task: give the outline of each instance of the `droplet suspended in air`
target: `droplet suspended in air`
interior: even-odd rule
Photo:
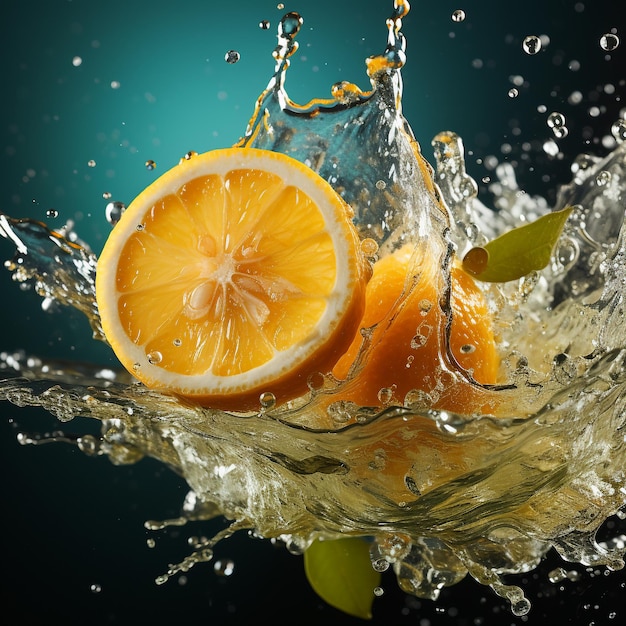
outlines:
[[[547,119],[547,126],[553,129],[556,128],[564,127],[566,122],[565,117],[562,113],[558,112],[552,112]]]
[[[525,52],[530,55],[537,54],[541,50],[542,46],[541,40],[538,36],[530,35],[525,37],[522,43],[522,47]]]
[[[229,50],[225,55],[225,61],[230,64],[234,64],[238,62],[240,59],[240,54],[238,51],[234,50]]]
[[[605,33],[600,39],[600,46],[604,51],[610,52],[614,50],[619,46],[620,40],[618,36],[612,33]]]
[[[114,227],[119,221],[127,206],[123,203],[118,201],[112,201],[107,204],[105,210],[105,216],[108,222]]]
[[[614,138],[620,143],[626,140],[626,119],[619,119],[611,126],[611,132]]]
[[[452,21],[457,22],[462,22],[466,19],[466,15],[465,11],[461,9],[456,9],[458,10],[453,11],[452,16],[451,14]]]
[[[154,170],[156,167],[156,162],[153,160],[147,160],[145,163],[145,165],[146,169],[150,170]]]

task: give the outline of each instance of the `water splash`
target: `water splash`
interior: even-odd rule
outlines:
[[[435,600],[443,587],[460,581],[467,573],[509,599],[513,613],[523,615],[531,606],[519,587],[504,583],[504,574],[530,571],[552,547],[566,560],[613,569],[623,568],[624,542],[597,542],[596,530],[626,504],[626,446],[622,434],[626,425],[626,335],[623,325],[626,270],[623,199],[626,176],[626,144],[620,142],[606,158],[579,157],[571,184],[560,188],[556,207],[577,205],[548,269],[517,282],[485,288],[501,328],[505,387],[498,389],[476,388],[487,400],[497,398],[498,413],[474,418],[428,408],[419,393],[381,411],[353,405],[328,404],[338,383],[326,375],[312,382],[310,395],[276,408],[269,395],[256,413],[233,414],[190,406],[135,384],[130,374],[77,364],[45,362],[23,354],[1,354],[0,397],[20,406],[42,406],[65,422],[79,416],[99,420],[102,436],[74,439],[86,454],[107,456],[116,464],[134,463],[146,455],[156,459],[183,475],[191,488],[180,517],[162,523],[168,525],[225,515],[233,524],[165,572],[157,582],[212,558],[215,543],[246,527],[261,537],[282,539],[295,552],[302,552],[314,537],[367,536],[374,538],[375,561],[391,564],[403,591]],[[402,112],[402,68],[407,58],[401,25],[409,3],[397,1],[389,21],[386,51],[365,61],[372,89],[364,92],[351,82],[334,84],[330,97],[299,106],[289,99],[284,83],[303,20],[297,13],[287,13],[279,24],[274,74],[258,101],[240,145],[282,151],[304,162],[332,184],[354,208],[357,226],[372,254],[384,255],[408,240],[419,244],[441,260],[444,274],[448,258],[550,210],[545,200],[520,193],[512,167],[502,164],[492,185],[497,211],[479,202],[476,183],[466,172],[462,140],[452,132],[440,133],[433,141],[436,170],[426,161]],[[102,339],[94,293],[96,258],[69,226],[53,231],[40,222],[0,217],[0,233],[13,242],[18,252],[8,266],[17,282],[32,284],[46,305],[73,305],[88,316],[96,339]],[[59,432],[47,437],[21,437],[21,443],[70,440]]]

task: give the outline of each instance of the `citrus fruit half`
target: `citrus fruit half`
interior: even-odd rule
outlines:
[[[351,210],[328,183],[299,161],[279,153],[250,148],[226,148],[188,157],[151,184],[130,204],[110,234],[98,262],[96,281],[97,302],[104,334],[122,364],[146,386],[170,392],[204,405],[230,410],[258,410],[260,393],[273,394],[277,404],[306,393],[309,375],[329,371],[354,338],[364,310],[365,286],[370,273],[351,219]]]
[[[444,274],[437,255],[408,244],[374,263],[373,274],[366,288],[366,307],[361,327],[371,329],[370,345],[359,365],[363,340],[359,334],[334,367],[333,374],[340,380],[352,377],[351,382],[338,395],[361,406],[374,406],[391,403],[402,404],[408,392],[421,391],[432,398],[434,407],[465,414],[482,413],[486,408],[481,406],[480,389],[471,380],[486,385],[496,384],[500,362],[493,327],[493,321],[483,294],[472,278],[457,265],[452,265],[450,273],[450,294],[451,324],[448,332],[448,318],[442,309],[441,298],[445,288]]]

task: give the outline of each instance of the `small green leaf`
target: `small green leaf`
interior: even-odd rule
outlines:
[[[492,240],[484,246],[470,249],[463,259],[463,269],[479,280],[489,282],[505,282],[518,279],[532,272],[543,269],[549,262],[555,245],[569,216],[573,209],[570,207],[549,213],[528,224],[513,229]]]
[[[372,619],[371,611],[374,598],[374,590],[380,583],[381,575],[373,569],[370,558],[369,542],[361,538],[350,537],[342,539],[322,541],[316,539],[304,553],[304,563],[306,576],[314,591],[328,604],[348,614],[364,619]]]

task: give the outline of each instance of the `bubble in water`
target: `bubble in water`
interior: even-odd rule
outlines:
[[[534,35],[530,35],[525,37],[522,43],[522,47],[525,52],[530,55],[536,54],[540,51],[542,47],[542,43],[540,38]]]
[[[380,596],[384,595],[384,589],[381,587],[378,586],[374,588],[373,592],[376,597],[380,597]]]
[[[626,140],[626,119],[620,119],[613,123],[611,128],[611,132],[613,136],[617,141],[621,143],[622,141]]]
[[[96,161],[92,159],[87,162],[88,166],[93,168],[94,167],[96,166]]]
[[[175,338],[173,341],[173,345],[176,347],[180,347],[182,344],[182,340],[179,338]]]
[[[58,217],[59,214],[57,210],[55,209],[48,209],[46,212],[46,217],[49,218],[54,218]]]
[[[369,238],[366,238],[361,241],[361,249],[364,254],[369,257],[372,257],[377,254],[379,247],[377,242],[373,239]]]
[[[225,61],[230,64],[234,64],[238,62],[240,59],[240,54],[238,51],[234,50],[229,50],[225,55]]]
[[[508,96],[511,98],[516,98],[519,94],[519,92],[517,88],[510,88],[508,92]]]
[[[147,354],[147,359],[150,364],[155,365],[159,364],[162,360],[163,357],[160,351],[153,351]]]
[[[568,136],[569,132],[568,128],[566,126],[562,126],[560,127],[555,127],[553,128],[553,132],[554,136],[558,139],[562,139]]]
[[[115,80],[112,81],[111,81],[110,85],[112,89],[119,89],[121,85],[121,84],[119,81]]]
[[[100,593],[102,590],[102,588],[100,584],[95,583],[90,585],[90,591],[93,593]]]
[[[108,222],[113,226],[117,224],[125,210],[127,206],[123,203],[118,201],[112,201],[107,204],[105,210],[105,216]]]
[[[145,165],[146,169],[150,170],[154,170],[156,167],[156,162],[153,160],[147,160],[145,163]]]
[[[615,50],[619,46],[620,40],[618,36],[612,33],[605,33],[600,39],[600,47],[604,50],[609,52]]]
[[[112,196],[113,195],[109,192],[103,192],[102,197],[105,199],[110,199]]]
[[[270,27],[270,21],[268,20],[263,20],[259,22],[259,27],[264,30],[268,30]]]
[[[82,63],[82,58],[79,56],[74,56],[72,60],[72,65],[75,67],[77,67],[81,65]]]
[[[466,15],[465,11],[461,9],[456,9],[458,10],[453,11],[451,18],[452,18],[452,21],[457,22],[462,22],[466,19]]]

